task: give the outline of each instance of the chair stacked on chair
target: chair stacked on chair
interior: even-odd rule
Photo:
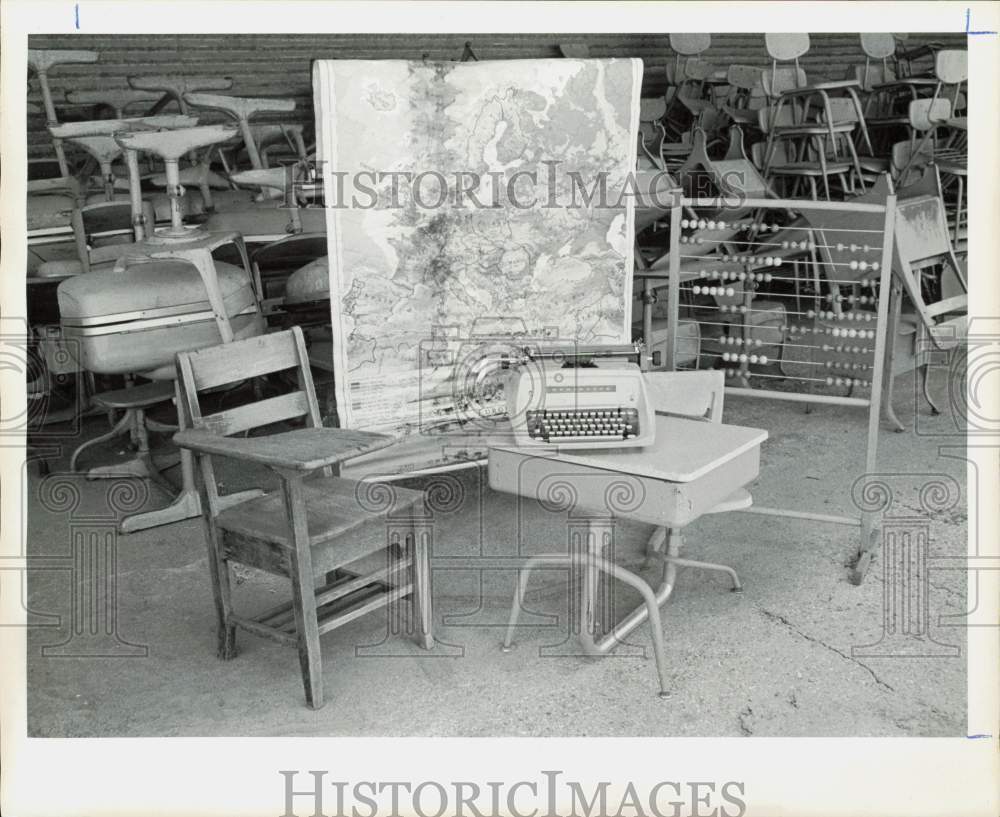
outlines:
[[[128,152],[151,152],[165,162],[172,226],[126,247],[111,272],[94,272],[65,280],[58,290],[63,334],[78,341],[80,364],[90,371],[108,375],[137,374],[154,382],[141,389],[115,391],[103,401],[111,408],[124,409],[140,419],[150,400],[162,401],[171,389],[155,382],[174,380],[174,355],[179,352],[259,334],[265,329],[242,238],[236,233],[215,234],[186,227],[182,220],[178,160],[189,151],[230,139],[236,128],[218,125],[175,130],[117,132],[114,139]],[[166,508],[127,517],[120,524],[124,533],[199,515],[200,509],[190,454],[181,452],[182,486],[179,497]],[[243,261],[240,267],[215,261],[212,252],[233,243]],[[150,470],[149,457],[140,457],[144,470]],[[130,171],[138,162],[129,160]]]

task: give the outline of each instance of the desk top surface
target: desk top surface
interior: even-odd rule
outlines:
[[[768,436],[767,431],[747,427],[715,423],[666,415],[656,415],[656,436],[654,444],[648,447],[561,451],[554,449],[501,445],[490,447],[506,452],[531,457],[547,458],[608,471],[626,472],[633,475],[673,482],[691,482],[762,443]]]

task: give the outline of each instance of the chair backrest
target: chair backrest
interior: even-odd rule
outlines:
[[[764,92],[769,97],[777,97],[784,91],[805,86],[807,82],[807,77],[804,70],[796,65],[790,66],[778,66],[775,62],[770,70],[764,72],[761,79]]]
[[[939,81],[947,85],[960,83],[968,80],[968,52],[964,50],[949,49],[938,51],[935,57],[935,74]]]
[[[675,415],[703,419],[719,424],[722,419],[725,385],[725,377],[722,370],[700,370],[696,371],[662,372],[648,372],[644,374],[648,398],[656,413]]]
[[[766,33],[765,42],[768,53],[772,60],[784,62],[796,60],[808,52],[810,45],[809,35],[805,33]]]
[[[183,403],[185,424],[192,428],[226,436],[293,419],[304,418],[307,426],[320,427],[322,423],[302,331],[298,326],[290,330],[257,336],[220,345],[177,354],[177,368]],[[199,394],[224,385],[287,370],[295,370],[299,387],[294,391],[209,414],[203,414]]]
[[[834,124],[840,124],[858,121],[858,114],[852,99],[843,97],[837,97],[826,100],[829,107],[830,115]],[[820,114],[820,121],[826,122],[826,114],[825,111]]]
[[[177,380],[181,402],[178,408],[179,426],[228,436],[283,421],[304,418],[306,426],[318,428],[322,423],[301,328],[296,326],[287,331],[268,334],[177,355]],[[209,414],[203,413],[199,394],[224,385],[246,379],[294,369],[297,375],[298,389],[286,393]],[[222,508],[211,456],[199,456],[204,486],[211,516],[216,517]]]
[[[866,56],[872,59],[886,59],[894,55],[896,46],[896,41],[894,37],[891,33],[881,32],[874,32],[872,33],[861,33],[860,38],[861,46]]]
[[[951,101],[943,98],[935,99],[918,99],[910,102],[908,112],[910,124],[916,131],[923,132],[938,127],[947,122],[951,115]]]
[[[782,90],[806,86],[806,81],[805,73],[799,68],[798,58],[808,52],[810,44],[808,33],[767,33],[765,37],[766,48],[772,60],[769,82],[764,84],[769,96],[777,96]],[[778,71],[778,62],[794,62],[794,71],[791,75],[792,84],[784,87],[779,87]]]
[[[701,53],[707,50],[711,44],[711,36],[707,33],[677,33],[669,35],[669,43],[671,48],[676,54],[686,56],[693,56]]]
[[[866,56],[865,66],[856,66],[854,74],[861,84],[863,89],[868,90],[875,84],[889,80],[891,71],[887,61],[895,55],[896,41],[891,33],[878,32],[874,33],[860,33],[860,40],[862,49]],[[880,60],[881,64],[877,66],[872,66],[872,60]]]

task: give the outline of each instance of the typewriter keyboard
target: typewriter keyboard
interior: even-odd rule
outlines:
[[[639,414],[636,409],[616,408],[615,409],[543,410],[527,411],[526,416],[527,433],[530,438],[543,440],[547,442],[576,442],[582,440],[626,440],[639,434]]]

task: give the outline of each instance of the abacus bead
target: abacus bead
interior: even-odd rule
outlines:
[[[723,352],[721,356],[721,359],[725,362],[729,362],[730,358],[730,354],[727,352]]]
[[[717,229],[722,230],[726,229],[726,222],[721,220],[717,222]]]
[[[701,294],[702,287],[696,285],[691,288],[693,289],[692,290],[693,294],[697,295]]]
[[[836,248],[838,251],[842,251],[845,249],[845,245],[842,242],[838,242],[837,246],[836,244]]]
[[[726,295],[731,297],[735,295],[735,289],[731,287],[730,287],[726,289]]]
[[[816,317],[816,313],[815,310],[809,309],[806,314],[808,318],[812,318]]]
[[[749,358],[749,362],[755,365],[758,361],[758,356],[756,355],[750,355]]]
[[[700,235],[695,239],[695,243],[699,245],[703,244],[703,239]]]
[[[717,226],[715,220],[710,220],[712,221],[708,221],[707,226],[709,230],[715,230]]]
[[[863,260],[859,262],[858,267],[861,271],[863,271],[867,270],[868,266],[869,266],[867,262]]]
[[[784,249],[788,249],[789,247],[789,241],[785,239],[782,243],[782,248]]]
[[[766,355],[763,355],[759,356],[759,363],[763,364],[767,364],[768,360],[767,356]]]
[[[870,266],[873,271],[877,271],[881,265],[877,262],[872,262]]]
[[[706,229],[707,224],[706,221],[702,219],[697,222],[698,229],[702,230]]]
[[[741,314],[746,314],[748,308],[744,305],[740,305],[739,309]]]
[[[742,354],[739,354],[738,358],[740,362],[747,362],[748,358],[748,356],[744,353],[740,353]]]
[[[832,377],[827,377],[826,380],[826,385],[830,386],[833,385],[834,381]]]
[[[850,269],[852,270],[856,270],[859,268],[859,264],[857,260],[851,260],[849,264]]]
[[[681,220],[680,224],[681,228],[686,229],[688,228],[690,223],[688,219],[686,218],[685,218]]]

